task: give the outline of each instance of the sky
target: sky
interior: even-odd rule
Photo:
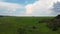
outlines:
[[[59,6],[60,2],[59,4],[60,0],[0,0],[0,15],[4,15],[13,16],[54,16],[60,14],[60,10],[59,12],[60,8],[60,4]],[[59,9],[55,9],[58,7],[59,7]],[[55,5],[53,4],[58,3]],[[54,5],[54,6],[53,7],[53,5]]]

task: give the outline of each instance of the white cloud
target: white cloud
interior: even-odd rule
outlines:
[[[20,9],[24,7],[19,4],[10,3],[4,2],[0,2],[0,14],[12,15],[16,13],[13,12],[16,12],[16,9]]]
[[[25,7],[26,9],[26,14],[31,14],[33,9],[33,5],[31,4],[30,4]]]
[[[22,6],[18,4],[10,3],[4,2],[0,2],[0,6],[6,7],[10,9],[7,10],[12,9],[14,11],[16,10],[14,9],[21,8],[22,8]]]
[[[12,3],[4,2],[0,2],[0,14],[13,15],[20,16],[21,15],[52,15],[53,11],[49,10],[52,8],[54,2],[57,2],[57,0],[37,0],[39,1],[34,2],[33,4],[29,4],[25,6],[25,7],[19,4]],[[22,11],[23,10],[24,11],[20,14],[19,10],[20,11]],[[18,11],[16,13],[16,9],[19,9]],[[20,10],[22,7],[24,9]],[[26,13],[25,11],[26,8]],[[58,0],[59,1],[60,1],[60,0]],[[26,1],[26,3],[27,3],[27,2]],[[25,14],[23,14],[23,13],[24,13]]]
[[[28,15],[32,14],[31,15],[35,14],[33,15],[49,15],[53,12],[50,10],[52,7],[54,2],[57,2],[57,0],[39,0],[39,1],[34,2],[36,3],[26,5],[26,14]],[[59,2],[60,0],[58,0]]]

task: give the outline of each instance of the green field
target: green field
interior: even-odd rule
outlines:
[[[18,29],[20,28],[24,29],[24,30],[23,34],[60,34],[60,29],[57,31],[53,31],[46,26],[48,24],[46,22],[42,23],[38,23],[39,20],[46,20],[54,18],[52,17],[10,17],[6,16],[8,17],[0,17],[0,34],[19,34]],[[35,26],[37,28],[34,29],[31,27]]]

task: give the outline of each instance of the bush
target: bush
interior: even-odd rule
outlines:
[[[25,30],[26,29],[20,28],[19,27],[18,32],[20,34],[24,34]]]
[[[5,17],[1,15],[0,15],[0,17]]]
[[[36,29],[36,27],[34,26],[31,28]]]

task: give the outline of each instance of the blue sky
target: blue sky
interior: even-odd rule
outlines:
[[[0,15],[11,15],[11,16],[53,16],[58,14],[60,14],[60,12],[58,12],[59,10],[57,10],[55,9],[56,7],[54,8],[53,4],[54,5],[54,3],[57,3],[57,0],[0,0]],[[58,0],[58,2],[60,2],[60,0]],[[50,10],[53,9],[53,10]],[[59,7],[60,7],[60,6]],[[60,8],[59,8],[60,9]],[[56,12],[57,11],[57,12]]]
[[[38,0],[5,0],[5,2],[16,3],[24,5],[33,3]]]

